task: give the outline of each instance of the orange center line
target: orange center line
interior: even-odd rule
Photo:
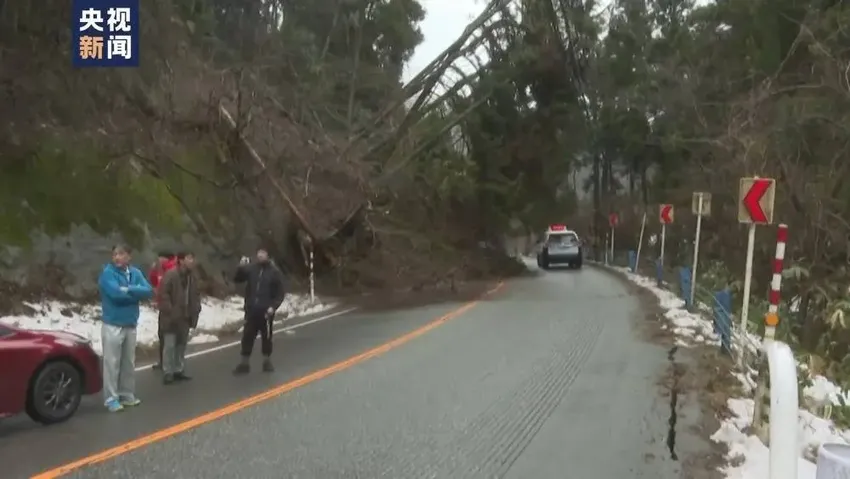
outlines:
[[[381,345],[317,371],[297,379],[190,419],[85,457],[69,463],[32,476],[31,479],[52,479],[60,477],[78,469],[104,462],[113,458],[180,434],[230,415],[319,380],[383,354],[427,333],[448,321],[457,317],[470,310],[480,303],[481,298],[467,303],[425,325]],[[493,294],[505,285],[500,281],[495,287],[486,292],[483,296]]]

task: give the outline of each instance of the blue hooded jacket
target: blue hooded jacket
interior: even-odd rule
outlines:
[[[142,272],[137,267],[129,266],[125,269],[119,268],[110,263],[105,265],[98,282],[101,298],[103,322],[110,325],[136,327],[140,314],[139,301],[153,297],[154,291]]]

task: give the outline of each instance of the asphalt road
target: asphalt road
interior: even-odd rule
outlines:
[[[196,358],[190,363],[194,382],[165,388],[152,371],[141,372],[138,388],[145,403],[137,409],[110,416],[92,402],[67,424],[43,428],[25,422],[0,424],[0,461],[3,478],[22,478],[171,427],[143,446],[125,453],[113,451],[110,458],[69,473],[68,478],[349,478],[508,478],[512,479],[585,478],[679,478],[681,464],[669,456],[668,439],[669,399],[659,392],[657,382],[668,366],[666,349],[642,341],[632,327],[641,307],[620,283],[601,272],[586,268],[582,271],[552,271],[510,282],[498,292],[472,306],[447,303],[397,311],[350,314],[299,329],[295,334],[276,337],[278,372],[237,378],[229,375],[238,350],[231,349]],[[179,424],[382,345],[463,306],[463,311],[420,336],[373,353],[374,357],[340,366],[336,372],[245,408],[230,408],[223,417],[182,432]]]

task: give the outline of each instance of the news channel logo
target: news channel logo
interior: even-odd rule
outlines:
[[[76,67],[139,67],[139,0],[73,0],[73,6],[71,22],[72,36],[71,46],[72,64]]]

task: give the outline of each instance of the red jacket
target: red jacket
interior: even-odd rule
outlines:
[[[158,288],[165,273],[177,266],[177,257],[173,257],[162,263],[158,263],[149,271],[149,282],[154,289],[158,294]]]

